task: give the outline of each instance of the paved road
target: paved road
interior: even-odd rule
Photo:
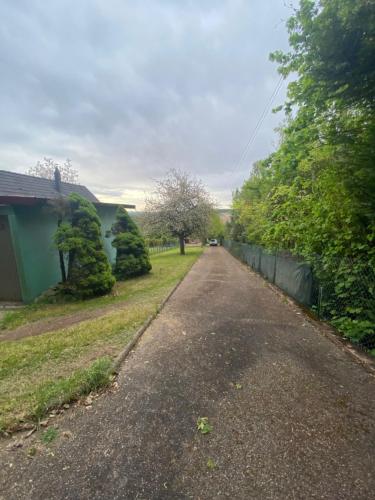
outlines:
[[[346,353],[313,328],[307,321],[264,283],[222,249],[214,248],[208,250],[196,264],[163,311],[146,332],[137,348],[124,364],[119,379],[119,389],[98,399],[91,410],[80,408],[68,413],[59,422],[61,433],[68,429],[74,436],[70,439],[61,438],[53,449],[54,456],[46,455],[30,459],[8,452],[7,463],[1,469],[0,491],[5,499],[189,499],[363,499],[374,498],[375,484],[375,424],[374,379]],[[208,417],[214,428],[210,434],[200,435],[196,430],[197,417]],[[217,465],[212,469],[206,466],[209,459]]]

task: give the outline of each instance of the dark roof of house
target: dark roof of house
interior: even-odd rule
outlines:
[[[8,171],[0,170],[0,197],[14,198],[18,197],[22,198],[45,199],[53,199],[59,197],[60,194],[67,196],[72,193],[76,193],[88,200],[95,203],[99,203],[99,200],[85,186],[71,183],[61,182],[61,192],[57,191],[54,180],[37,177]]]

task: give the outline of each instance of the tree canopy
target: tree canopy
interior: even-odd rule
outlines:
[[[279,70],[284,76],[296,74],[298,79],[288,85],[288,97],[284,107],[287,114],[286,124],[281,128],[281,140],[279,148],[267,158],[258,162],[253,166],[250,176],[233,196],[232,238],[263,245],[271,249],[285,249],[305,257],[318,268],[322,274],[335,276],[337,293],[342,293],[346,300],[359,306],[347,309],[345,318],[347,331],[360,319],[375,322],[375,297],[360,301],[355,295],[356,285],[365,267],[375,270],[375,123],[374,119],[375,67],[375,3],[367,0],[323,0],[319,1],[301,0],[299,7],[288,21],[290,53],[274,52],[270,58],[279,63]],[[341,263],[351,262],[350,266]]]
[[[206,231],[205,236],[204,234],[204,239],[217,239],[221,244],[225,236],[225,224],[223,223],[219,214],[217,211],[212,211]]]
[[[157,183],[154,197],[146,200],[146,206],[144,220],[150,232],[154,231],[160,234],[166,232],[179,239],[180,247],[180,253],[184,255],[185,249],[184,239],[194,234],[201,234],[207,228],[212,210],[213,204],[208,193],[201,182],[190,177],[189,174],[175,170],[170,170],[167,174],[165,178]]]
[[[27,174],[38,177],[50,179],[54,179],[55,171],[57,167],[59,171],[61,179],[64,182],[76,184],[78,180],[78,172],[73,168],[72,163],[70,159],[66,159],[64,163],[60,164],[51,158],[47,158],[45,157],[42,161],[38,161],[35,166],[32,167],[27,170]]]

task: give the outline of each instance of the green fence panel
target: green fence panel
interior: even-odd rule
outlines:
[[[277,258],[275,254],[270,254],[264,251],[263,250],[261,257],[260,272],[269,282],[273,283],[275,282],[276,268],[276,260]]]
[[[257,272],[260,272],[261,270],[261,263],[263,252],[263,250],[260,246],[252,245],[253,256],[254,268]]]
[[[312,303],[312,295],[313,279],[311,267],[306,263],[298,261],[295,257],[288,255],[277,255],[276,260],[275,284],[299,302],[305,305],[310,306]]]
[[[338,256],[336,266],[331,265],[328,271],[324,268],[323,258],[319,262],[319,256],[314,257],[314,268],[289,253],[272,254],[257,246],[228,241],[224,241],[224,247],[236,257],[247,263],[250,267],[275,284],[298,302],[308,307],[322,319],[329,321],[342,333],[356,345],[371,352],[375,356],[375,273],[373,265],[369,262],[359,258]]]
[[[300,303],[309,306],[313,305],[314,298],[313,287],[313,273],[310,265],[289,254],[275,254],[269,253],[260,246],[241,243],[225,240],[224,247],[234,256],[251,267],[254,271],[258,272],[269,281],[276,284],[280,288]]]
[[[262,251],[261,247],[254,245],[249,245],[243,244],[244,262],[246,262],[251,268],[257,272],[260,272],[261,260]]]
[[[240,243],[233,242],[231,247],[231,251],[235,257],[241,260],[243,260],[242,244]]]

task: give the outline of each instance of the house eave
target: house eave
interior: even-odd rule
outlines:
[[[33,197],[23,196],[0,196],[0,204],[3,205],[24,205],[31,206],[46,201],[45,199]]]
[[[0,205],[25,205],[30,206],[49,201],[49,199],[43,198],[24,196],[20,196],[14,195],[16,196],[0,196]],[[101,206],[116,207],[121,206],[126,209],[134,209],[137,207],[132,204],[113,203],[101,202],[91,202],[96,206]]]
[[[96,206],[103,206],[114,207],[118,207],[120,206],[126,209],[135,209],[136,207],[136,205],[130,204],[117,203],[105,202],[94,202],[93,204]]]

